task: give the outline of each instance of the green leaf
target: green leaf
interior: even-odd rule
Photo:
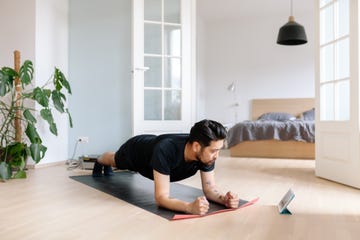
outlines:
[[[8,157],[10,166],[19,168],[22,171],[25,165],[25,159],[26,159],[28,155],[26,150],[27,146],[25,143],[16,142],[11,144],[6,147],[8,152]]]
[[[49,89],[43,89],[43,91],[46,95],[48,98],[49,99],[51,95],[51,90]]]
[[[32,123],[29,122],[25,131],[25,132],[31,143],[40,143],[42,142],[40,137],[35,127]]]
[[[3,74],[8,76],[12,79],[14,79],[14,78],[19,76],[17,72],[12,68],[7,67],[3,67],[1,70],[2,73],[3,71]]]
[[[49,103],[49,95],[51,94],[48,95],[46,90],[42,90],[41,88],[37,87],[33,90],[33,97],[40,105],[44,107],[48,107]]]
[[[73,127],[73,123],[71,115],[68,108],[67,110],[66,108],[66,113],[68,114],[69,122],[70,127],[72,128]]]
[[[41,115],[43,119],[47,121],[49,125],[49,129],[51,132],[53,134],[57,136],[57,128],[53,118],[53,116],[50,109],[49,108],[45,108],[40,111],[40,115]]]
[[[23,85],[27,85],[30,84],[33,78],[33,75],[34,71],[32,62],[28,60],[26,60],[20,68],[19,75],[20,73],[20,79]]]
[[[29,109],[25,109],[23,113],[24,118],[28,121],[32,123],[36,123],[37,121],[36,119],[32,114]]]
[[[52,100],[56,109],[61,113],[65,112],[64,111],[64,105],[62,100],[65,96],[60,92],[55,90],[53,91],[52,92]]]
[[[23,158],[21,163],[19,167],[20,170],[24,170],[24,169],[26,165],[26,160],[29,155],[27,150],[28,148],[26,144],[26,149],[24,149],[23,154],[24,154],[24,158]]]
[[[32,159],[37,163],[45,156],[45,151],[46,153],[47,148],[40,143],[32,143],[30,146],[30,150]]]
[[[54,79],[54,84],[56,88],[57,91],[60,91],[62,87],[64,87],[66,88],[68,93],[71,94],[71,88],[69,83],[63,73],[57,68],[55,68]]]
[[[18,153],[17,153],[13,155],[8,154],[10,155],[8,156],[11,156],[11,161],[10,163],[11,167],[16,167],[20,168],[22,167],[24,162],[25,162],[24,157]]]
[[[45,108],[41,110],[40,113],[43,119],[47,121],[49,124],[53,122],[54,122],[54,120],[50,109],[49,108]]]
[[[5,96],[9,90],[9,86],[7,85],[7,81],[5,79],[6,77],[2,74],[4,73],[0,72],[0,96]]]
[[[0,165],[0,179],[6,180],[10,178],[12,174],[12,172],[10,166],[5,162],[1,162]]]
[[[49,128],[52,134],[56,136],[57,136],[58,132],[57,134],[57,127],[55,123],[54,122],[50,124]]]
[[[14,70],[10,68],[5,67],[0,70],[0,96],[5,96],[13,87],[14,77],[18,75],[17,74]]]
[[[31,156],[31,154],[30,147],[26,147],[25,151],[26,149],[26,154],[27,156]]]
[[[12,177],[16,179],[21,179],[26,178],[26,172],[24,170],[20,170]]]

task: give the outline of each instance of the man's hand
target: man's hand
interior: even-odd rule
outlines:
[[[209,209],[209,203],[206,198],[205,196],[200,196],[202,197],[199,197],[189,205],[190,207],[189,211],[192,215],[193,214],[203,215],[207,213]]]
[[[226,193],[224,197],[224,205],[228,208],[238,208],[239,200],[239,199],[238,195],[233,193],[230,191]]]

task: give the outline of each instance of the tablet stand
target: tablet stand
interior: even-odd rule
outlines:
[[[292,200],[295,196],[294,192],[290,189],[288,191],[281,200],[278,205],[279,213],[282,214],[287,214],[291,215],[292,214],[287,208],[287,207]]]

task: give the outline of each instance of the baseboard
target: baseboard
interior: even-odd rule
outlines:
[[[62,161],[55,162],[47,163],[32,164],[28,164],[26,167],[29,169],[41,168],[55,166],[64,165],[66,164],[66,160]]]

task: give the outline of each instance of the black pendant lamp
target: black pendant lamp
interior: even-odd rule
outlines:
[[[293,16],[292,15],[292,0],[291,1],[291,15],[290,15],[288,23],[287,23],[281,27],[278,34],[277,43],[281,45],[299,45],[307,43],[307,39],[304,27],[296,22],[295,21]]]

